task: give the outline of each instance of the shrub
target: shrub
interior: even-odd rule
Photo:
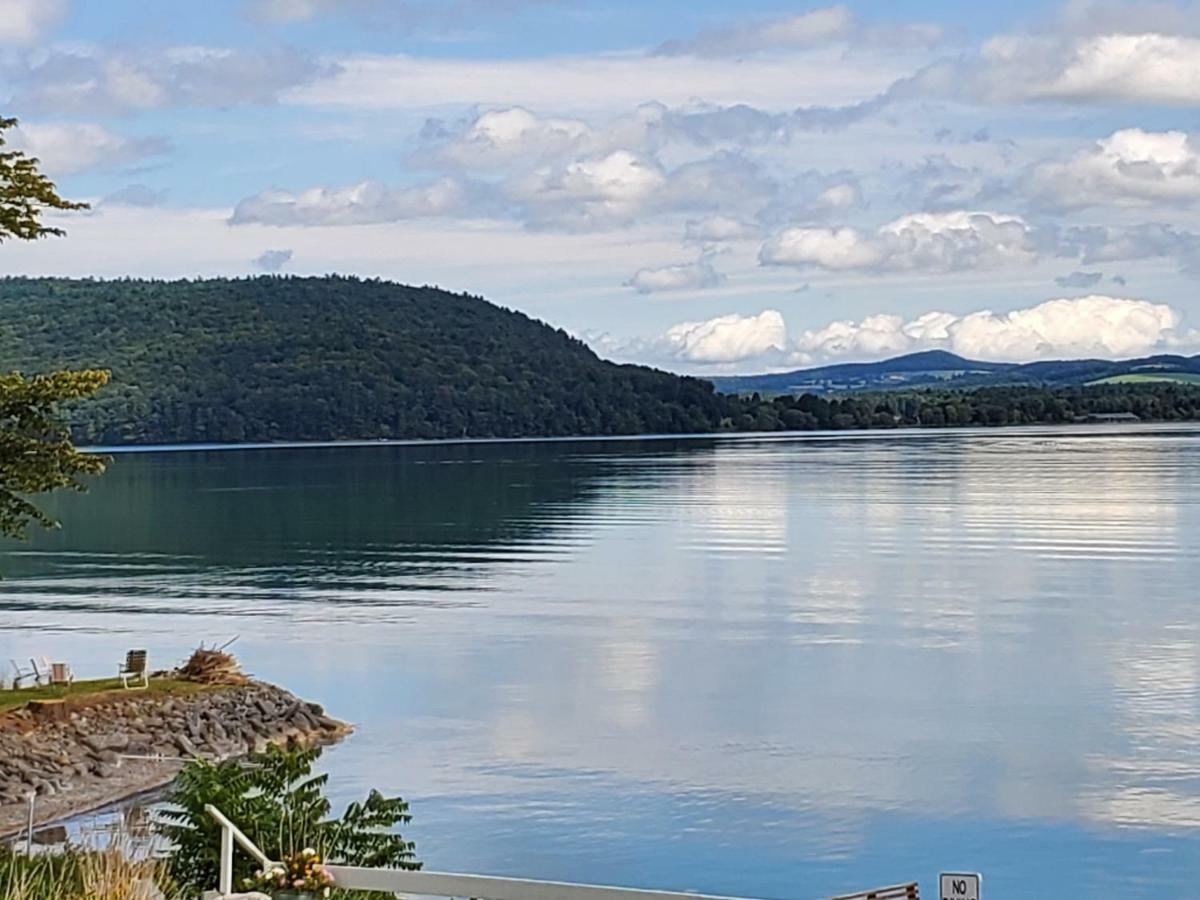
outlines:
[[[329,818],[331,807],[323,792],[329,776],[312,774],[312,766],[321,753],[318,748],[286,750],[273,746],[244,760],[232,760],[216,763],[200,760],[189,763],[182,771],[169,798],[170,806],[159,813],[158,828],[175,846],[167,861],[170,874],[181,884],[204,890],[214,888],[219,878],[220,827],[205,811],[206,803],[216,807],[271,859],[291,858],[306,847],[314,848],[327,863],[380,868],[420,869],[412,844],[394,829],[411,821],[407,804],[400,797],[388,798],[373,790],[362,803],[352,803],[338,820]],[[235,885],[254,874],[258,863],[239,851],[234,858]]]

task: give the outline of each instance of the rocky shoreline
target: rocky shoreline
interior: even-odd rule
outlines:
[[[27,826],[29,792],[35,792],[35,825],[42,825],[103,807],[170,783],[188,759],[220,760],[263,750],[267,745],[324,744],[338,741],[352,731],[351,726],[327,716],[320,705],[301,700],[282,688],[259,681],[243,685],[212,687],[176,696],[133,691],[104,694],[52,706],[34,704],[0,716],[0,839],[12,836]]]

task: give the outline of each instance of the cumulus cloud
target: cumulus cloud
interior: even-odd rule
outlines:
[[[621,357],[721,369],[788,368],[848,360],[878,359],[928,349],[945,349],[971,359],[1019,362],[1058,358],[1117,358],[1200,348],[1200,332],[1184,330],[1181,314],[1170,306],[1143,300],[1093,294],[1082,297],[1055,299],[1004,313],[983,310],[963,315],[935,310],[909,319],[893,314],[876,314],[857,320],[843,320],[790,335],[781,313],[769,309],[756,316],[727,315],[701,322],[682,322],[653,340],[622,343],[606,337],[592,339],[598,350]]]
[[[451,178],[443,178],[422,186],[407,188],[392,188],[376,182],[365,182],[346,188],[314,188],[297,193],[276,189],[267,190],[239,202],[230,219],[231,224],[238,225],[254,223],[279,226],[311,226],[356,225],[465,214],[481,208],[478,186]]]
[[[1055,207],[1070,208],[1109,205],[1137,206],[1193,204],[1200,199],[1200,144],[1195,137],[1181,131],[1147,132],[1137,127],[1117,131],[1064,162],[1047,162],[1034,167],[1029,175],[1031,191],[1036,199]]]
[[[1055,356],[1084,357],[1118,357],[1140,354],[1171,343],[1181,322],[1181,316],[1168,305],[1097,295],[1079,298],[1051,300],[1034,307],[1001,314],[984,311],[968,315],[950,327],[950,346],[956,352],[982,359],[1028,360]]]
[[[991,212],[956,211],[945,213],[919,213],[903,216],[884,225],[871,234],[850,227],[828,228],[792,228],[783,231],[764,244],[760,252],[761,264],[822,268],[831,270],[904,271],[914,270],[944,272],[1029,263],[1037,257],[1038,249],[1032,227],[1018,216]]]
[[[1181,315],[1170,306],[1142,300],[1090,295],[1078,298],[1049,300],[1035,306],[1000,314],[986,309],[963,316],[935,311],[908,321],[898,316],[872,316],[859,321],[840,321],[818,330],[802,332],[793,345],[802,356],[821,360],[847,356],[877,357],[940,347],[968,358],[996,361],[1027,361],[1052,358],[1126,357],[1171,347],[1187,336],[1180,333]]]
[[[1056,277],[1055,282],[1058,286],[1068,288],[1081,288],[1085,289],[1093,287],[1103,279],[1103,273],[1097,272],[1074,271],[1067,275]]]
[[[433,150],[431,155],[439,161],[471,169],[491,169],[514,165],[525,166],[547,163],[588,150],[596,149],[596,131],[583,121],[566,118],[542,117],[522,107],[510,107],[485,111],[456,131],[435,120],[426,123],[424,138]]]
[[[130,164],[151,156],[165,154],[169,149],[168,142],[160,138],[125,138],[95,124],[51,122],[23,122],[12,135],[11,142],[14,147],[40,159],[46,170],[55,175],[71,174],[99,168],[110,168]]]
[[[698,260],[691,263],[678,264],[657,268],[643,268],[633,275],[625,284],[641,294],[672,291],[699,290],[718,286],[724,282],[725,276],[716,270],[708,256],[703,256]]]
[[[51,28],[64,18],[68,10],[67,0],[0,0],[0,44],[29,44],[38,40]]]
[[[278,272],[293,258],[293,251],[289,249],[270,249],[265,251],[253,260],[253,264],[261,270],[271,272]]]
[[[660,349],[669,357],[696,363],[728,363],[762,356],[771,352],[783,352],[787,345],[787,329],[782,314],[775,310],[766,310],[756,315],[746,316],[731,314],[699,322],[684,322],[671,327],[657,342]]]
[[[505,185],[506,195],[519,207],[526,222],[536,227],[587,230],[622,225],[643,217],[679,212],[718,211],[730,217],[756,213],[776,200],[780,185],[756,161],[729,151],[667,169],[654,157],[618,150],[604,156],[584,158],[561,166],[546,167]]]
[[[56,48],[39,56],[25,72],[17,74],[15,107],[69,113],[124,113],[172,107],[248,105],[274,103],[283,91],[337,72],[337,67],[302,51],[283,47],[253,51],[193,46],[125,54],[93,48]]]
[[[1190,106],[1200,100],[1200,39],[1189,36],[1149,32],[1139,29],[1120,33],[1094,34],[1051,33],[1002,35],[985,42],[977,54],[936,62],[895,83],[882,97],[887,103],[930,97],[985,104],[1018,104],[1026,102],[1054,102],[1080,104],[1144,104]]]
[[[661,55],[691,55],[705,57],[735,56],[761,52],[806,50],[831,44],[866,42],[906,48],[932,46],[943,39],[943,29],[936,25],[922,24],[891,26],[875,26],[864,23],[845,5],[834,5],[794,15],[733,25],[706,31],[689,40],[674,40],[661,45],[656,52]]]

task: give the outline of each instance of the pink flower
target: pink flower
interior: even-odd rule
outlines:
[[[296,888],[304,888],[304,879],[297,879],[293,881],[293,886]]]

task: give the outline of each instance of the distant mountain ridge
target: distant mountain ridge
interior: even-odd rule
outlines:
[[[1200,355],[1191,357],[1166,354],[1123,360],[1090,359],[1041,361],[1029,363],[1002,363],[971,360],[943,350],[931,350],[908,354],[877,362],[843,363],[779,373],[745,376],[727,376],[710,378],[719,392],[739,394],[758,393],[768,395],[809,393],[819,395],[907,389],[924,387],[963,388],[1015,385],[1046,387],[1070,387],[1101,383],[1168,381],[1200,385]]]

